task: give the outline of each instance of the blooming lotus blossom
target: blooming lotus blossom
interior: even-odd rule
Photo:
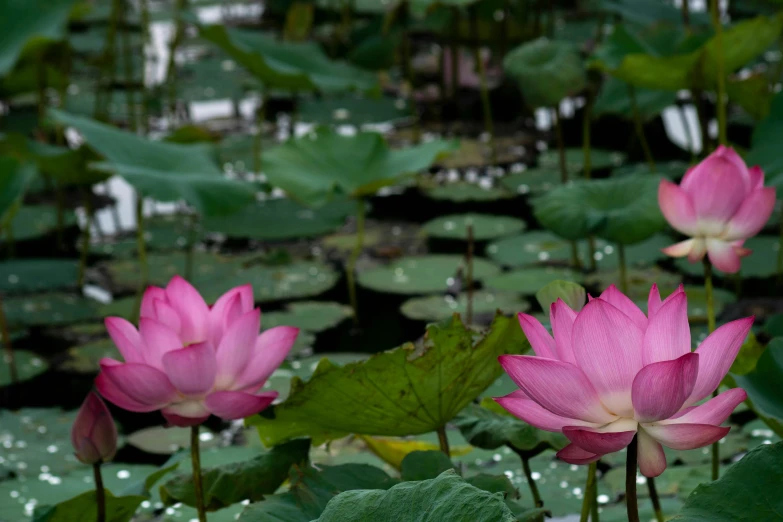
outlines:
[[[767,222],[775,206],[775,189],[763,186],[764,174],[760,167],[756,166],[749,169],[741,158],[730,148],[721,146],[715,151],[686,173],[679,186],[667,180],[661,181],[658,195],[659,205],[664,216],[672,227],[691,238],[663,249],[665,254],[675,257],[687,256],[690,262],[700,261],[706,253],[713,265],[723,272],[734,273],[740,269],[740,257],[749,255],[751,251],[743,246],[745,240],[757,234]]]
[[[739,388],[728,390],[702,404],[696,404],[716,390],[735,358],[752,325],[752,317],[727,323],[713,332],[692,352],[685,291],[681,287],[662,302],[657,288],[654,284],[649,295],[647,316],[627,297],[613,286],[576,313],[560,299],[551,306],[550,317],[554,337],[531,315],[519,314],[520,323],[536,356],[505,355],[500,357],[500,363],[520,389],[496,401],[515,416],[542,430],[562,433],[572,442],[557,454],[561,459],[573,464],[586,464],[625,447],[638,435],[638,461],[641,472],[648,477],[659,476],[667,466],[662,445],[678,450],[694,449],[714,443],[726,435],[730,428],[721,426],[736,406],[746,398],[746,392]]]
[[[283,362],[298,334],[298,328],[279,326],[265,331],[259,335],[261,315],[260,309],[253,307],[253,293],[250,285],[233,288],[219,298],[212,307],[208,306],[197,290],[179,276],[175,276],[165,288],[149,287],[143,296],[138,331],[130,322],[118,317],[109,317],[105,321],[108,332],[126,362],[106,358],[100,361],[101,371],[96,382],[99,391],[107,399],[122,408],[137,412],[160,411],[171,424],[179,426],[193,426],[201,423],[212,414],[227,420],[243,418],[257,413],[267,407],[277,396],[277,392],[259,392],[272,372]]]
[[[105,404],[96,393],[90,391],[79,410],[71,430],[71,440],[78,460],[87,464],[95,464],[112,460],[117,450],[117,430],[111,415]]]

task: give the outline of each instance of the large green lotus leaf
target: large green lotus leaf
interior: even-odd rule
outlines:
[[[534,215],[544,227],[567,239],[582,239],[592,234],[612,242],[624,244],[633,244],[647,239],[657,232],[663,230],[666,224],[657,203],[657,193],[660,177],[647,175],[576,182],[572,185],[559,187],[534,200]]]
[[[387,491],[377,490],[362,490],[343,492],[329,502],[317,522],[356,522],[370,520],[377,522],[433,522],[446,520],[456,522],[516,522],[518,519],[505,504],[502,494],[493,494],[470,485],[457,475],[454,470],[448,470],[434,479],[398,484]]]
[[[206,231],[223,233],[231,237],[265,240],[277,240],[313,237],[334,232],[344,224],[347,217],[356,213],[356,203],[345,199],[338,199],[327,203],[322,207],[313,209],[304,206],[290,199],[280,198],[257,202],[246,206],[239,211],[228,216],[204,218],[203,225]]]
[[[411,298],[402,304],[400,310],[403,315],[411,319],[432,322],[446,319],[455,313],[459,313],[464,318],[466,313],[468,297],[467,292],[462,292],[456,298],[450,294],[442,295],[435,295]],[[531,305],[516,294],[484,291],[476,291],[473,295],[473,316],[483,315],[485,316],[494,314],[499,310],[507,315],[527,311]]]
[[[775,489],[769,486],[783,482],[783,443],[768,445],[761,445],[750,452],[726,471],[718,481],[700,485],[690,495],[681,511],[671,520],[682,522],[738,522],[767,521],[771,522],[783,520],[783,496],[776,494]]]
[[[28,351],[14,349],[14,357],[18,380],[19,381],[30,379],[44,372],[48,369],[48,364],[41,358],[35,354]],[[4,352],[2,358],[4,364],[0,368],[0,387],[12,384],[7,355]]]
[[[556,235],[546,231],[532,231],[520,235],[502,239],[489,244],[486,249],[486,254],[494,261],[504,266],[515,267],[556,262],[568,263],[571,258],[571,247],[569,242]]]
[[[437,140],[400,150],[390,150],[381,134],[370,132],[360,132],[353,136],[345,136],[327,128],[320,128],[313,133],[287,142],[265,153],[262,160],[263,170],[270,182],[286,191],[288,195],[309,206],[322,206],[336,193],[342,193],[354,198],[373,195],[379,188],[397,183],[403,176],[414,174],[428,167],[441,155],[457,147],[456,142]]]
[[[78,265],[76,261],[61,259],[28,259],[21,260],[7,260],[0,263],[0,292],[7,293],[27,293],[39,291],[46,291],[75,288],[78,275]]]
[[[286,399],[291,389],[291,382],[294,377],[300,380],[307,380],[312,376],[324,356],[322,355],[313,355],[284,361],[273,373],[263,387],[263,391],[277,391],[279,395],[278,399],[282,401]],[[342,364],[347,364],[367,359],[369,355],[358,353],[329,353],[328,358],[331,363]],[[308,335],[306,331],[300,332],[296,342],[300,337]],[[296,343],[292,349],[292,351],[296,349]]]
[[[441,216],[423,224],[423,232],[431,237],[453,239],[468,240],[467,226],[472,226],[474,240],[481,241],[492,239],[521,232],[526,228],[525,222],[517,218],[487,214],[467,213]]]
[[[11,223],[12,234],[15,241],[34,239],[50,233],[56,229],[57,225],[57,208],[46,205],[26,205],[19,208],[13,213],[13,217]],[[68,227],[75,225],[77,222],[75,212],[65,209],[63,226]]]
[[[455,182],[423,189],[427,197],[438,200],[446,200],[458,203],[477,201],[481,202],[512,198],[516,194],[500,187],[484,187],[477,184],[465,182]]]
[[[359,272],[358,277],[358,283],[362,286],[381,292],[404,294],[415,294],[445,292],[455,283],[457,277],[465,277],[466,271],[464,256],[456,255],[429,255],[402,258],[386,266]],[[501,269],[485,259],[473,258],[473,281],[479,281],[497,274]]]
[[[726,90],[729,99],[741,107],[753,118],[758,121],[768,116],[773,95],[769,88],[768,78],[763,74],[755,74],[741,79],[731,78],[727,81]]]
[[[590,154],[590,158],[591,170],[597,170],[618,167],[624,162],[626,157],[624,153],[616,151],[592,148]],[[581,173],[584,168],[584,151],[580,148],[567,148],[565,151],[565,158],[566,168],[570,175],[575,175]],[[560,165],[559,151],[555,149],[550,149],[541,153],[537,159],[539,167],[542,168],[559,171]]]
[[[102,339],[82,345],[69,348],[67,352],[68,358],[60,364],[58,368],[65,371],[90,374],[97,374],[100,369],[100,360],[104,358],[122,359],[121,355],[114,342],[109,339]],[[101,313],[97,315],[104,317],[120,315],[130,319],[131,315],[131,307],[136,305],[136,298],[132,297],[132,302],[128,303],[127,313],[119,314],[110,313],[106,314]]]
[[[212,150],[203,145],[185,145],[149,140],[90,119],[51,109],[50,115],[58,122],[76,129],[83,135],[88,145],[104,157],[105,161],[94,165],[98,170],[113,172],[121,176],[144,195],[162,201],[186,200],[202,215],[225,215],[234,212],[254,200],[256,191],[250,183],[225,178],[215,162]]]
[[[191,282],[198,288],[203,284],[218,279],[226,279],[242,269],[243,260],[207,252],[194,252],[192,264]],[[148,254],[147,261],[150,277],[149,284],[165,286],[173,276],[185,274],[187,259],[185,252],[178,253],[158,253]],[[117,259],[105,262],[104,266],[115,288],[125,290],[137,289],[140,281],[139,262],[135,259]]]
[[[200,36],[218,46],[239,64],[245,68],[268,88],[301,91],[310,90],[337,91],[351,89],[370,90],[377,87],[377,78],[371,73],[354,67],[344,62],[330,60],[323,52],[318,44],[313,42],[289,42],[283,41],[272,35],[254,31],[226,27],[222,25],[198,25]]]
[[[595,118],[607,114],[617,115],[631,120],[634,116],[633,107],[629,93],[629,84],[617,78],[609,76],[604,82],[592,108]],[[672,105],[676,100],[676,93],[670,91],[636,88],[634,92],[637,109],[640,117],[644,122],[660,115],[665,108]]]
[[[93,154],[85,148],[76,150],[29,140],[28,145],[30,152],[38,163],[41,172],[64,185],[90,185],[104,181],[110,176],[106,173],[92,170],[86,167]]]
[[[569,95],[579,92],[586,84],[586,76],[583,62],[576,47],[569,42],[555,41],[544,38],[525,43],[510,51],[504,58],[504,68],[519,84],[526,102],[530,107],[553,107]]]
[[[386,97],[374,98],[369,98],[350,96],[342,97],[316,98],[306,98],[301,101],[297,110],[299,119],[304,122],[326,125],[363,125],[368,124],[399,121],[410,117],[412,111],[404,99],[394,99]]]
[[[57,326],[92,320],[97,318],[97,311],[95,302],[79,295],[63,293],[47,293],[4,299],[4,304],[8,323],[10,327],[25,326],[37,326],[48,327]]]
[[[425,433],[442,427],[495,380],[502,372],[496,357],[505,353],[522,353],[528,346],[515,319],[498,315],[485,336],[479,336],[461,323],[457,315],[448,322],[430,325],[423,343],[418,345],[409,343],[395,349],[377,354],[365,361],[336,366],[325,359],[321,361],[311,379],[305,383],[298,379],[292,379],[291,393],[286,401],[272,408],[269,418],[255,417],[248,422],[257,427],[261,440],[267,445],[302,436],[311,436],[316,444],[350,433],[397,436]]]
[[[779,143],[777,138],[783,130],[783,93],[778,93],[772,98],[768,115],[755,126],[752,136],[751,147],[746,157],[746,161],[751,165],[759,164],[764,171],[767,179],[774,178],[783,172],[783,160],[777,152],[777,147]]]
[[[186,248],[191,241],[198,243],[203,235],[201,223],[197,221],[193,224],[192,218],[181,214],[172,214],[170,215],[158,215],[146,218],[144,222],[144,235],[147,252],[168,252],[181,251]],[[123,239],[104,239],[103,241],[91,243],[89,253],[103,256],[110,256],[117,259],[137,258],[138,243],[135,231],[129,235],[125,235]]]
[[[36,174],[35,166],[29,163],[22,163],[11,157],[7,156],[0,156],[0,223],[4,222],[10,209],[20,202],[28,185]]]
[[[655,0],[599,0],[598,5],[599,10],[621,16],[624,21],[644,25],[651,25],[662,22],[677,24],[682,24],[682,16],[680,10],[673,5]],[[689,19],[690,23],[696,25],[710,25],[710,20],[708,13],[697,11],[691,11]]]
[[[334,302],[305,301],[292,303],[287,306],[285,311],[268,312],[263,315],[262,322],[264,328],[270,328],[283,325],[292,326],[311,332],[320,332],[336,326],[352,315],[351,307]]]
[[[544,286],[554,281],[561,280],[580,282],[582,279],[581,274],[570,269],[550,267],[534,267],[520,269],[485,278],[484,283],[485,287],[498,291],[515,292],[526,295],[534,295]]]
[[[59,40],[64,36],[67,20],[75,0],[4,0],[0,6],[0,20],[2,20],[2,42],[0,42],[0,77],[9,72],[26,46],[38,44],[53,40]]]
[[[53,506],[36,506],[34,516],[35,522],[70,522],[76,520],[83,522],[93,522],[99,520],[95,507],[97,503],[96,491],[89,491]],[[116,497],[106,489],[104,498],[105,506],[104,522],[127,522],[132,519],[139,505],[145,500],[145,496],[135,495]]]
[[[500,179],[500,185],[515,194],[525,195],[530,194],[536,195],[547,191],[561,184],[562,180],[562,176],[559,168],[533,168],[524,171],[507,175]]]
[[[733,375],[734,381],[748,393],[748,399],[762,419],[779,435],[783,436],[783,388],[779,385],[783,377],[783,338],[778,337],[772,340],[763,354],[759,358],[755,369],[746,375]]]
[[[666,178],[673,181],[681,179],[685,173],[690,167],[688,163],[680,161],[669,161],[667,162],[656,162],[655,167],[655,174]],[[650,167],[648,163],[631,163],[612,169],[611,176],[618,177],[641,174],[646,175],[650,174]]]

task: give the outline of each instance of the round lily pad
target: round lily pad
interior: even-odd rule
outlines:
[[[591,170],[597,170],[618,167],[625,161],[625,154],[620,152],[597,149],[592,149],[590,157]],[[566,168],[570,174],[576,174],[581,173],[584,167],[584,151],[580,148],[569,148],[565,150]],[[554,149],[550,149],[542,153],[538,156],[538,166],[542,168],[559,170],[560,163],[558,150]]]
[[[498,291],[515,292],[526,295],[533,295],[544,286],[549,283],[556,280],[562,280],[580,282],[582,278],[580,274],[569,269],[550,267],[535,267],[516,270],[484,279],[484,286]]]
[[[198,241],[201,236],[201,226],[197,222],[195,230],[191,231],[189,223],[191,218],[187,216],[174,214],[176,215],[157,216],[145,219],[144,224],[144,234],[147,251],[164,251],[181,250],[185,248],[191,240]],[[131,237],[112,242],[101,242],[91,245],[90,250],[94,254],[110,255],[116,258],[127,258],[137,255],[137,241],[134,231]]]
[[[0,262],[0,292],[7,293],[28,293],[40,291],[48,291],[76,287],[78,275],[78,262],[72,260],[56,259],[29,259],[19,260],[13,259]]]
[[[193,264],[191,282],[196,285],[216,277],[227,277],[241,268],[241,260],[207,252],[194,252],[193,257]],[[148,284],[165,285],[175,275],[184,275],[186,267],[186,253],[152,254],[147,254],[147,263],[150,279]],[[104,264],[112,280],[117,287],[128,290],[134,290],[138,288],[140,274],[138,259],[119,259],[110,261]]]
[[[439,166],[446,169],[464,169],[472,167],[480,167],[501,164],[508,164],[520,160],[523,150],[519,145],[518,139],[512,136],[495,136],[491,144],[487,141],[464,138],[460,140],[460,146],[458,150],[438,161]]]
[[[78,295],[57,293],[43,294],[8,298],[4,302],[8,322],[10,326],[55,326],[87,321],[97,318],[95,302]]]
[[[412,298],[403,303],[400,309],[402,314],[411,319],[425,321],[437,321],[445,319],[458,312],[464,320],[467,308],[467,293],[462,293],[456,298],[451,295],[435,295]],[[485,291],[476,291],[473,296],[473,315],[484,314],[493,314],[498,310],[506,314],[527,311],[531,304],[514,294],[500,293]]]
[[[137,431],[127,436],[126,439],[127,443],[148,453],[161,454],[165,455],[175,453],[177,450],[190,447],[190,436],[191,432],[190,428],[174,427],[154,426]],[[220,440],[207,429],[201,426],[200,431],[200,449],[206,449],[215,446]]]
[[[198,519],[198,514],[195,508],[180,503],[171,507],[167,507],[159,520],[162,522],[191,522]],[[243,503],[238,503],[217,511],[213,511],[209,513],[209,522],[235,522],[246,507]]]
[[[446,292],[455,282],[457,277],[464,277],[465,271],[465,262],[463,256],[455,255],[428,255],[403,258],[383,267],[360,272],[358,276],[358,284],[376,291],[401,294],[416,294]],[[473,276],[475,281],[479,281],[497,274],[501,270],[496,265],[484,259],[474,258]]]
[[[23,350],[14,350],[13,355],[19,381],[30,379],[44,372],[48,369],[48,365],[46,361],[31,352]],[[3,349],[2,354],[3,364],[0,368],[0,387],[8,385],[12,383],[11,379],[8,354]]]
[[[15,214],[11,224],[11,228],[14,240],[17,241],[32,239],[45,235],[53,231],[57,228],[57,211],[55,207],[44,205],[22,206]],[[74,226],[77,222],[75,214],[70,210],[64,211],[64,227]],[[7,234],[3,233],[3,239],[7,238]]]
[[[424,189],[424,191],[427,197],[438,200],[447,200],[459,203],[471,201],[492,201],[514,197],[514,194],[500,187],[483,187],[476,184],[464,182],[456,182]]]
[[[680,179],[690,167],[689,163],[678,161],[673,161],[669,162],[655,163],[655,174],[660,175],[672,180]],[[611,171],[611,176],[623,176],[639,174],[650,174],[650,168],[648,163],[636,163],[619,166]]]
[[[628,266],[644,267],[653,265],[659,260],[668,258],[661,249],[673,244],[673,240],[669,237],[661,234],[657,234],[644,241],[631,245],[625,246],[625,252],[626,262]],[[594,254],[599,268],[612,268],[617,267],[619,262],[617,246],[602,240],[598,239],[595,241],[596,249]],[[586,242],[580,242],[582,245],[582,250],[586,250]]]
[[[522,195],[531,194],[539,194],[547,191],[561,184],[561,174],[559,169],[551,168],[534,168],[525,171],[504,176],[500,181],[500,185],[513,193]]]
[[[467,227],[472,224],[474,239],[478,241],[493,239],[523,231],[526,227],[525,222],[519,219],[507,216],[500,216],[485,214],[468,213],[442,216],[423,224],[423,231],[430,237],[467,240]]]
[[[362,125],[374,123],[392,122],[408,118],[412,115],[410,109],[405,99],[392,99],[387,97],[373,98],[363,98],[355,96],[344,96],[340,97],[318,98],[305,98],[300,101],[298,109],[298,118],[304,122],[328,125],[332,124],[341,125]]]
[[[322,243],[326,248],[335,250],[344,253],[348,253],[354,250],[357,243],[357,233],[339,232],[334,234],[327,236],[322,239]],[[379,244],[387,238],[383,235],[381,230],[375,229],[365,230],[363,241],[363,248],[373,247]]]
[[[491,243],[487,246],[485,253],[494,261],[505,266],[516,267],[555,262],[569,262],[571,258],[571,246],[569,242],[550,232],[542,231],[533,231],[519,235],[502,239]]]
[[[253,288],[256,302],[264,302],[309,297],[318,295],[330,289],[336,283],[340,276],[330,265],[314,261],[297,261],[286,265],[272,266],[255,265],[237,272],[233,275],[213,279],[201,285],[200,289],[208,302],[212,302],[229,289],[244,284],[251,284]]]
[[[119,299],[115,299],[106,304],[102,304],[98,306],[98,315],[101,317],[105,317],[114,316],[129,319],[135,316],[139,305],[137,297],[134,295],[129,297]]]
[[[636,302],[646,305],[652,283],[656,283],[661,290],[662,296],[668,295],[663,289],[674,289],[680,284],[682,277],[678,274],[664,271],[656,267],[649,268],[628,268],[627,275],[629,288],[627,294]],[[588,285],[595,285],[601,292],[613,284],[620,288],[620,274],[618,268],[614,267],[609,269],[601,270],[587,276],[585,280]]]
[[[323,302],[311,301],[309,302],[298,302],[289,304],[284,311],[265,313],[262,318],[262,324],[265,329],[283,325],[296,327],[311,332],[319,332],[336,326],[352,315],[351,307],[335,302]]]
[[[123,359],[113,341],[109,339],[103,339],[86,344],[69,348],[67,352],[68,358],[60,365],[59,369],[80,373],[97,373],[100,369],[99,361],[104,358],[111,358],[119,360]]]

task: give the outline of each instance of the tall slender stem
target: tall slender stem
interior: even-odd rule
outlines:
[[[705,154],[711,148],[710,143],[711,141],[709,133],[709,124],[703,97],[703,92],[698,89],[692,89],[691,94],[697,113],[701,138],[701,154]]]
[[[188,217],[188,230],[185,272],[185,279],[190,281],[193,275],[194,255],[195,245],[198,239],[198,214],[194,214]]]
[[[593,499],[591,505],[591,522],[600,522],[599,513],[598,492],[597,481],[593,488]]]
[[[141,83],[142,93],[141,110],[140,119],[141,131],[143,135],[147,135],[149,128],[149,108],[150,100],[149,91],[147,87],[147,54],[148,46],[151,46],[150,19],[148,0],[139,0],[140,16],[140,20],[143,36],[142,43],[143,55],[142,76]]]
[[[717,0],[711,0],[710,5],[713,26],[715,33],[715,47],[717,58],[717,113],[719,141],[722,145],[727,145],[727,127],[726,104],[726,83],[725,64],[723,50],[723,28],[720,16],[720,8]]]
[[[641,116],[636,99],[635,89],[633,85],[628,84],[628,94],[632,110],[634,127],[641,146],[650,170],[651,172],[655,172],[655,164],[651,150],[647,141]]]
[[[635,435],[632,441],[627,448],[626,477],[626,486],[625,497],[627,509],[627,514],[628,522],[640,522],[638,510],[638,503],[636,487],[637,455],[637,444],[638,446],[637,436]]]
[[[460,63],[459,29],[461,18],[461,13],[459,7],[454,7],[452,10],[452,27],[453,29],[451,51],[451,94],[452,102],[456,103],[458,98],[460,79]]]
[[[199,425],[191,426],[191,455],[193,474],[194,491],[199,522],[207,522],[207,518],[204,503],[199,446]]]
[[[654,478],[648,476],[647,481],[648,488],[655,515],[658,522],[665,522],[665,519],[663,513]]]
[[[596,501],[594,493],[594,489],[596,488],[596,481],[597,463],[594,462],[589,464],[588,471],[580,518],[580,522],[588,522],[590,515],[592,506]]]
[[[591,123],[592,101],[592,91],[588,87],[585,102],[585,106],[583,116],[582,141],[583,153],[583,170],[585,179],[591,180]],[[591,234],[588,238],[588,260],[591,271],[597,271],[597,261],[595,258],[595,238]]]
[[[487,82],[485,65],[481,53],[480,41],[478,27],[479,16],[474,7],[470,18],[474,52],[474,57],[479,76],[481,101],[484,120],[485,131],[489,136],[489,140],[491,159],[493,165],[497,160],[497,155],[494,138],[494,127],[492,115],[492,111]]]
[[[101,471],[101,463],[100,461],[93,464],[93,473],[96,491],[97,522],[105,522],[106,518],[105,491]]]
[[[355,271],[356,263],[363,249],[364,241],[365,209],[365,201],[361,198],[357,200],[357,208],[356,243],[346,266],[346,276],[349,294],[349,298],[353,313],[353,318],[355,326],[359,324],[358,313],[358,307],[355,280]]]
[[[705,256],[703,262],[704,266],[705,294],[707,311],[708,333],[712,333],[716,327],[716,321],[714,303],[712,273],[712,266],[709,258]],[[711,447],[712,466],[711,473],[712,480],[717,480],[719,477],[720,453],[718,440]],[[718,390],[713,390],[713,397],[717,396]]]
[[[436,431],[438,437],[440,449],[447,457],[451,458],[450,447],[445,426],[440,426]]]
[[[176,106],[177,95],[176,82],[176,55],[177,49],[185,36],[185,26],[182,14],[187,10],[187,0],[176,0],[174,15],[175,25],[174,34],[169,43],[169,53],[165,80],[168,87],[168,100],[170,108],[174,113]]]
[[[681,0],[681,10],[682,20],[684,25],[688,30],[690,27],[689,0]]]
[[[552,109],[552,118],[553,118],[559,157],[559,166],[561,174],[561,181],[563,184],[567,183],[569,178],[566,160],[565,148],[561,124],[559,106],[554,106]],[[571,241],[571,250],[572,264],[573,268],[578,270],[581,269],[581,264],[578,253],[578,247],[576,241]]]
[[[404,37],[401,44],[401,57],[403,75],[405,82],[406,97],[410,105],[411,115],[413,119],[413,143],[419,143],[421,138],[421,124],[414,95],[414,72],[412,58],[411,39],[409,34],[410,18],[410,11],[409,0],[403,0],[399,6],[401,22],[403,27]]]
[[[256,175],[260,175],[262,168],[262,153],[263,145],[262,141],[263,135],[263,128],[266,117],[267,99],[265,90],[262,90],[261,95],[260,104],[256,111],[257,131],[254,136],[253,145],[253,155],[254,171]]]
[[[77,279],[77,285],[80,289],[84,284],[87,263],[91,238],[91,230],[93,214],[91,195],[91,188],[82,190],[85,214],[85,226],[82,232],[82,245],[80,255],[80,261]]]
[[[474,233],[472,224],[467,226],[467,239],[468,243],[466,256],[467,274],[466,280],[467,292],[466,315],[466,323],[470,326],[473,322],[473,299],[474,295],[473,288],[473,271],[474,265],[473,261],[474,253]]]
[[[624,245],[617,243],[618,255],[618,260],[620,280],[620,287],[623,294],[628,294],[628,282],[627,269]]]
[[[5,354],[5,359],[8,365],[10,374],[10,379],[12,384],[18,382],[19,379],[16,365],[15,356],[12,346],[4,305],[2,301],[2,297],[0,297],[0,333],[2,336],[3,346]]]
[[[533,479],[528,457],[520,454],[520,456],[524,473],[536,508],[540,508],[544,506],[544,503],[541,497],[535,480]]]
[[[96,89],[94,112],[94,118],[100,121],[108,120],[109,106],[111,102],[113,94],[113,84],[116,74],[116,36],[117,30],[121,16],[122,7],[121,0],[113,0],[112,4],[106,41],[102,55],[102,74],[98,75],[98,85]]]
[[[146,241],[144,231],[143,196],[138,190],[136,193],[136,220],[137,228],[136,233],[139,268],[139,285],[137,293],[137,306],[134,307],[134,314],[138,314],[140,309],[141,300],[148,282],[148,268],[146,252]]]
[[[777,261],[777,271],[778,283],[783,282],[783,213],[781,216],[780,226],[779,243]]]
[[[135,95],[133,84],[133,62],[130,33],[127,27],[127,11],[130,7],[128,0],[123,0],[121,11],[121,25],[123,28],[120,35],[122,48],[127,111],[128,126],[131,131],[135,132],[137,128]]]

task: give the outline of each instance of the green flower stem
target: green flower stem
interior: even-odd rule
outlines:
[[[497,155],[496,146],[494,138],[494,125],[492,115],[492,111],[487,82],[486,73],[486,69],[481,54],[478,26],[479,15],[474,6],[470,19],[475,60],[480,82],[480,92],[484,121],[485,131],[489,135],[490,159],[494,165],[497,161]]]
[[[93,464],[93,473],[96,490],[97,522],[105,522],[106,520],[105,491],[101,471],[101,463],[100,461]]]
[[[266,117],[267,99],[265,90],[262,90],[260,104],[256,112],[256,123],[258,128],[253,140],[253,167],[256,175],[260,174],[262,169],[262,152],[263,146],[262,142],[263,134],[263,127]],[[291,132],[293,133],[293,128]]]
[[[715,33],[715,49],[717,57],[717,113],[719,144],[727,145],[726,89],[726,79],[723,46],[723,27],[720,18],[720,9],[717,0],[710,0],[710,9],[712,17],[712,22]]]
[[[598,492],[597,481],[593,489],[593,499],[591,505],[591,522],[599,522],[599,511],[598,496]]]
[[[597,468],[597,463],[595,462],[589,464],[587,478],[585,486],[584,494],[580,518],[580,522],[588,522],[593,504],[597,504],[596,499],[595,491],[597,488],[596,478]]]
[[[559,166],[561,174],[561,182],[564,184],[568,182],[568,172],[567,168],[564,143],[560,118],[559,107],[555,105],[552,109],[552,114],[559,156]],[[578,249],[576,241],[571,241],[571,251],[572,265],[574,269],[579,270],[581,269],[581,263],[578,254]]]
[[[681,7],[681,12],[683,24],[686,29],[690,30],[690,21],[689,4],[689,0],[682,0]]]
[[[708,333],[712,333],[716,327],[716,322],[713,293],[712,266],[707,256],[705,256],[703,261],[704,265],[705,291],[708,325]],[[719,477],[720,453],[719,448],[719,441],[715,441],[712,445],[711,451],[712,459],[712,480],[717,480]],[[719,390],[715,389],[713,393],[713,397],[717,396]]]
[[[588,86],[583,117],[582,137],[583,141],[582,147],[583,151],[583,169],[585,179],[591,180],[591,123],[592,101],[592,92]],[[591,234],[588,238],[588,260],[591,271],[597,271],[597,262],[595,258],[595,238]]]
[[[109,20],[109,25],[102,58],[103,68],[102,74],[98,75],[95,100],[94,113],[94,119],[104,122],[108,120],[108,114],[112,96],[111,85],[114,82],[116,70],[116,37],[122,9],[121,0],[113,0]]]
[[[629,289],[626,260],[624,245],[617,243],[618,254],[618,258],[620,281],[620,288],[622,292],[627,295]]]
[[[783,213],[781,216],[780,228],[779,243],[779,247],[777,259],[777,271],[778,283],[783,282]]]
[[[132,52],[130,38],[130,32],[127,28],[127,10],[130,6],[127,2],[123,2],[120,11],[122,31],[120,35],[123,55],[123,67],[125,86],[128,126],[130,131],[136,133],[137,127],[135,93],[133,87],[133,71]]]
[[[5,360],[8,366],[10,374],[10,379],[12,384],[18,382],[18,373],[16,365],[15,356],[12,346],[8,324],[2,299],[0,296],[0,333],[2,336],[4,352],[5,352]]]
[[[445,426],[442,426],[436,430],[438,437],[440,449],[447,457],[451,458],[450,447]]]
[[[175,26],[174,35],[169,43],[169,52],[166,73],[165,82],[168,87],[168,99],[170,110],[174,113],[176,109],[177,92],[176,83],[176,55],[177,49],[185,37],[185,25],[182,14],[187,10],[187,0],[176,0],[174,11]]]
[[[86,223],[82,233],[82,245],[80,255],[80,260],[77,281],[77,285],[80,289],[84,284],[87,262],[89,254],[89,249],[91,238],[91,226],[93,217],[93,213],[91,197],[91,189],[83,189],[82,194],[84,202],[85,216]]]
[[[140,309],[141,299],[148,283],[149,273],[146,251],[146,242],[144,230],[143,197],[140,192],[136,191],[136,216],[137,228],[136,233],[138,256],[140,277],[137,292],[136,306],[134,308],[134,314],[133,321],[137,320]]]
[[[638,503],[636,487],[637,455],[637,435],[635,435],[627,449],[626,476],[626,485],[625,498],[627,509],[627,514],[628,522],[640,522],[638,510]]]
[[[528,457],[521,452],[518,452],[522,462],[522,465],[526,478],[534,503],[534,507],[538,508],[542,508],[544,504],[539,491],[535,480],[533,479]],[[542,517],[538,520],[543,520],[543,515]]]
[[[628,94],[633,114],[633,118],[634,128],[650,170],[650,172],[655,172],[656,168],[653,156],[645,135],[643,124],[636,100],[635,88],[630,84],[628,84]]]
[[[191,426],[191,454],[193,474],[194,491],[199,522],[207,522],[206,510],[204,504],[202,480],[200,460],[199,441],[199,425]]]
[[[185,279],[190,281],[193,275],[194,257],[195,244],[198,242],[198,214],[193,214],[188,219],[188,232],[185,271]]]
[[[474,255],[474,234],[472,225],[467,225],[467,241],[468,243],[466,257],[466,263],[467,267],[466,274],[467,299],[466,310],[466,321],[467,325],[471,325],[473,322],[473,299],[474,295],[473,290],[474,283],[473,272],[474,265],[473,261]]]
[[[653,507],[657,522],[665,522],[665,518],[663,514],[654,478],[648,477],[646,480],[648,487],[650,497]]]
[[[365,209],[365,203],[363,199],[359,198],[357,202],[356,243],[346,265],[346,276],[348,287],[350,304],[353,312],[353,318],[355,326],[359,324],[358,315],[358,308],[355,279],[355,271],[356,263],[363,249],[364,241]]]

